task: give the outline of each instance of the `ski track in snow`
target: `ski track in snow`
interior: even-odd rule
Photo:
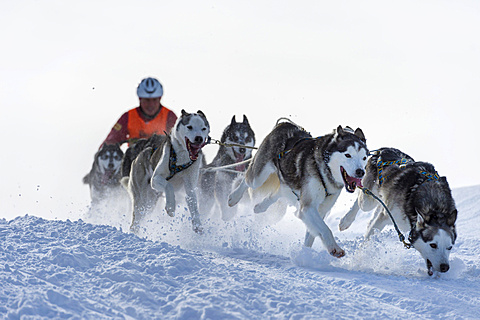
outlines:
[[[476,226],[480,224],[480,186],[453,190],[459,213],[457,224],[458,238],[451,255],[450,272],[429,277],[422,259],[416,250],[404,250],[392,228],[376,234],[371,241],[364,242],[362,238],[370,213],[360,213],[350,230],[338,232],[338,222],[354,197],[343,197],[326,220],[348,255],[340,260],[329,256],[317,239],[312,249],[301,246],[305,228],[289,209],[284,219],[272,226],[251,213],[251,205],[244,204],[233,222],[224,223],[213,217],[205,221],[205,234],[197,235],[192,232],[187,212],[180,206],[175,218],[167,217],[160,209],[150,218],[142,238],[122,231],[129,229],[128,203],[116,200],[86,214],[84,219],[76,221],[47,220],[31,215],[21,216],[9,221],[0,219],[0,317],[7,319],[51,318],[66,319],[378,319],[418,318],[425,319],[478,319],[480,315],[480,243]]]

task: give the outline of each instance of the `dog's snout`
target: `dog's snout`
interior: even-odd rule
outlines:
[[[108,164],[108,168],[110,169],[114,168],[114,166],[113,162],[111,162]]]
[[[199,144],[203,142],[203,137],[199,136],[196,136],[194,140],[195,142],[195,143]]]
[[[442,272],[443,273],[448,271],[449,269],[449,265],[447,264],[440,264],[440,272]]]
[[[356,170],[356,176],[359,178],[363,177],[365,175],[365,171],[364,170],[359,168],[359,169]]]

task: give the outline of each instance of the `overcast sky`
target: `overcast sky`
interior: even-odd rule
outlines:
[[[477,161],[480,157],[477,109],[480,103],[480,2],[476,0],[386,1],[86,1],[19,1],[2,1],[0,8],[0,94],[3,146],[0,156],[2,166],[1,201],[4,205],[0,216],[9,218],[27,213],[54,218],[72,217],[89,202],[89,190],[80,180],[91,168],[94,153],[122,113],[138,105],[136,86],[146,76],[156,76],[164,86],[163,103],[178,114],[183,107],[188,111],[204,110],[212,126],[211,136],[217,140],[233,115],[247,115],[259,141],[272,129],[278,118],[288,116],[316,136],[331,132],[338,124],[363,128],[370,150],[388,146],[399,148],[417,160],[432,162],[440,174],[446,176],[452,188],[480,184],[480,176]],[[212,159],[216,146],[206,146],[207,158]]]

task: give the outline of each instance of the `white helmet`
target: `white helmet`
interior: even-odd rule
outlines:
[[[144,79],[143,79],[137,88],[137,94],[139,98],[157,98],[162,96],[163,94],[163,88],[161,84],[158,80],[154,78],[149,77]]]

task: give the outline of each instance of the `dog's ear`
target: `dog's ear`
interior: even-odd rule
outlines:
[[[248,119],[247,119],[246,115],[243,115],[243,124],[248,125],[249,125]]]
[[[339,125],[336,130],[337,134],[340,135],[344,135],[345,132],[344,131],[341,125]]]
[[[363,132],[360,128],[357,128],[354,133],[358,138],[365,143],[366,143],[366,139]]]
[[[205,118],[206,118],[205,114],[200,110],[198,110],[197,113],[198,114],[204,117]]]
[[[183,108],[181,111],[182,116],[187,116],[188,114]]]
[[[422,212],[416,208],[415,209],[417,216],[416,229],[419,230],[423,228],[425,224],[425,218]]]
[[[236,116],[234,115],[231,120],[231,125],[233,125],[237,123],[236,120]]]
[[[450,214],[447,219],[447,221],[446,221],[448,226],[454,226],[457,218],[457,210],[455,210],[457,209],[453,210]]]

